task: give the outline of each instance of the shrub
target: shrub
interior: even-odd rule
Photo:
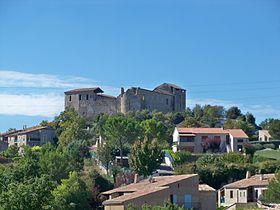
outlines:
[[[266,144],[262,145],[265,147],[263,148],[275,149],[275,145],[271,143],[270,144]]]
[[[255,149],[258,150],[262,150],[264,148],[262,144],[256,143],[258,144],[254,144]]]

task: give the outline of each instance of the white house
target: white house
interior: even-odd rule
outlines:
[[[189,151],[193,153],[202,153],[207,151],[218,152],[222,152],[241,151],[244,143],[248,143],[248,137],[242,129],[234,129],[212,128],[183,128],[175,127],[173,134],[173,146],[172,146],[174,153],[180,150],[184,150]]]
[[[247,175],[246,178],[226,185],[219,189],[218,194],[218,205],[221,206],[230,206],[234,204],[241,204],[257,202],[261,197],[267,189],[268,184],[270,179],[271,180],[274,176],[274,174],[261,174],[255,175],[251,177],[247,171]]]

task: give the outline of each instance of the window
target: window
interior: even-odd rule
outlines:
[[[82,96],[80,94],[79,96],[79,100],[82,100]]]
[[[237,139],[238,143],[243,143],[243,139],[238,139],[238,141]]]
[[[258,198],[258,190],[256,190],[255,193],[255,197]]]
[[[171,194],[170,197],[170,203],[175,204],[177,203],[177,195],[175,194]]]
[[[168,105],[168,99],[166,99],[166,105]]]
[[[69,97],[69,101],[71,101],[71,94]]]
[[[240,192],[240,197],[242,197],[242,192]]]
[[[86,100],[88,100],[89,99],[89,95],[87,94],[86,96]]]
[[[194,137],[190,136],[186,137],[187,136],[184,136],[180,137],[180,142],[194,142],[195,138],[194,140]]]
[[[230,190],[230,198],[233,198],[233,192],[234,191]]]

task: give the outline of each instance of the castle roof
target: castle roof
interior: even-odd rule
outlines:
[[[96,87],[92,88],[85,88],[75,89],[64,92],[66,94],[72,94],[85,93],[90,92],[97,93],[101,93],[105,92],[101,89],[102,88]]]
[[[160,85],[155,88],[155,89],[159,89],[164,86],[168,86],[172,87],[176,89],[180,89],[184,90],[184,89],[177,85],[169,83],[164,83]]]

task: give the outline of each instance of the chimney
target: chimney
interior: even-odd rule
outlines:
[[[264,179],[264,175],[262,174],[260,174],[260,180],[263,181]]]
[[[121,87],[121,95],[125,94],[124,93],[124,89],[125,88]]]
[[[134,176],[134,183],[138,183],[139,181],[139,175],[136,173]]]
[[[248,179],[252,176],[251,175],[250,171],[247,171],[246,174],[246,179]]]

